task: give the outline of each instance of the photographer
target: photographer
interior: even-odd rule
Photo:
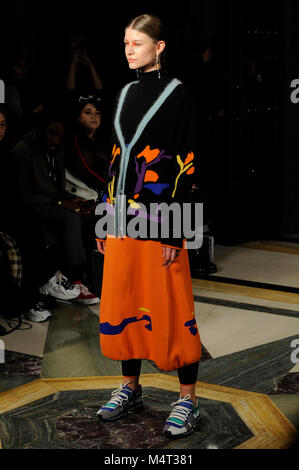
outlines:
[[[87,53],[87,38],[84,36],[69,36],[69,47],[70,61],[67,73],[66,84],[68,91],[74,92],[78,95],[82,94],[83,95],[100,92],[103,88],[103,85],[94,65]]]

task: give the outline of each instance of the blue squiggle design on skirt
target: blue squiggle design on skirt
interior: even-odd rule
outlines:
[[[196,323],[196,319],[192,319],[194,320],[189,321],[184,324],[185,327],[188,327],[192,335],[194,336],[196,335],[198,331],[196,325],[195,327],[193,326],[197,324]]]
[[[145,320],[145,321],[150,322],[144,327],[150,331],[152,331],[152,324],[151,317],[145,314],[142,318],[132,317],[124,319],[119,325],[114,326],[107,322],[105,323],[101,323],[100,326],[100,333],[106,335],[116,335],[121,334],[124,329],[130,324],[138,322]]]

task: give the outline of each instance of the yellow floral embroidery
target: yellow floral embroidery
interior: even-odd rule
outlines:
[[[191,174],[193,173],[194,173],[194,167],[193,163],[194,157],[194,153],[190,152],[184,162],[182,160],[179,154],[177,157],[177,161],[180,168],[180,171],[176,179],[175,186],[174,190],[172,194],[173,199],[177,190],[178,182],[183,173]],[[193,169],[192,173],[191,172],[191,167],[193,167]]]
[[[134,200],[130,199],[129,201],[128,199],[128,203],[129,203],[131,208],[136,209],[140,209],[141,207],[141,206],[137,204]]]
[[[106,200],[112,205],[114,205],[116,200],[116,198],[114,196],[114,189],[115,181],[115,177],[114,175],[112,179],[109,183],[108,186],[108,190],[109,200]]]

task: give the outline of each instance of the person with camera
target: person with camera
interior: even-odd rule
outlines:
[[[69,46],[70,60],[66,80],[66,86],[69,91],[79,94],[85,94],[87,89],[94,93],[101,91],[103,88],[103,84],[98,74],[95,66],[87,53],[87,38],[74,36],[69,38]]]

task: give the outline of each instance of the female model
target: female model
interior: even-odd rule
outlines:
[[[142,405],[142,389],[139,380],[142,359],[153,360],[160,370],[169,371],[177,369],[180,383],[180,399],[172,404],[173,410],[166,422],[164,432],[171,437],[179,437],[191,433],[199,420],[199,408],[195,390],[199,360],[201,356],[201,343],[195,320],[192,287],[187,252],[183,245],[183,240],[170,231],[169,238],[135,238],[124,235],[116,223],[114,235],[98,241],[98,250],[105,254],[104,275],[100,315],[100,340],[103,354],[112,359],[122,361],[123,383],[119,389],[112,393],[110,401],[99,409],[97,415],[101,420],[110,421],[118,419],[131,410]],[[153,15],[142,15],[131,20],[125,31],[125,53],[130,69],[137,71],[137,81],[128,84],[121,92],[118,100],[114,124],[112,157],[108,175],[107,203],[114,208],[116,216],[121,211],[120,196],[126,196],[125,212],[134,215],[138,214],[142,224],[142,216],[148,223],[148,212],[144,213],[141,208],[152,203],[181,203],[187,200],[192,188],[192,176],[195,170],[196,120],[192,98],[184,85],[179,80],[166,78],[161,65],[166,46],[161,21]]]

